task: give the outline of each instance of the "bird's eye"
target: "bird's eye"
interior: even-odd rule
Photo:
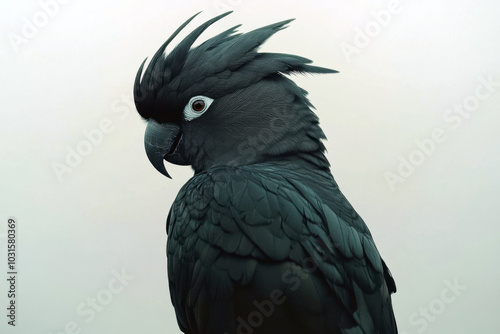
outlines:
[[[214,100],[208,97],[204,96],[196,96],[191,98],[187,105],[185,106],[184,111],[184,117],[188,122],[202,115],[209,107]]]
[[[205,108],[205,104],[204,100],[198,99],[199,100],[195,100],[192,104],[192,108],[194,111],[201,112]]]

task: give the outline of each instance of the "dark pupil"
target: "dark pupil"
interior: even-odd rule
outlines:
[[[195,111],[201,111],[203,110],[205,106],[205,102],[202,100],[197,100],[193,102],[192,106]]]

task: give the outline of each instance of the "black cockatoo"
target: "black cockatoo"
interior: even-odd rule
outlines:
[[[143,73],[144,61],[135,79],[134,94],[137,111],[147,122],[145,141],[147,155],[155,168],[169,178],[163,162],[192,166],[195,175],[180,189],[167,217],[167,254],[169,287],[179,326],[185,334],[256,334],[260,333],[315,334],[397,334],[390,294],[396,290],[393,278],[378,252],[368,228],[343,195],[331,174],[322,141],[325,137],[305,92],[285,75],[295,73],[333,73],[337,71],[310,65],[311,60],[290,54],[258,52],[259,46],[272,35],[285,27],[291,20],[275,23],[244,34],[237,33],[237,26],[223,32],[193,48],[193,43],[205,29],[229,13],[224,13],[202,24],[181,41],[168,55],[164,54],[167,46],[196,15],[187,20],[158,50]]]

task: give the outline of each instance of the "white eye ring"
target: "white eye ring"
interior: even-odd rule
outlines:
[[[184,117],[188,122],[202,115],[210,106],[214,99],[204,96],[196,96],[192,97],[185,107],[184,110]]]

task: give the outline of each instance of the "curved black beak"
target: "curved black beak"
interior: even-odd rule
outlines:
[[[167,177],[171,178],[166,169],[163,162],[167,155],[168,155],[174,151],[178,142],[181,133],[180,128],[177,124],[169,123],[161,124],[151,119],[150,119],[146,128],[144,141],[146,153],[152,165],[161,173]]]

